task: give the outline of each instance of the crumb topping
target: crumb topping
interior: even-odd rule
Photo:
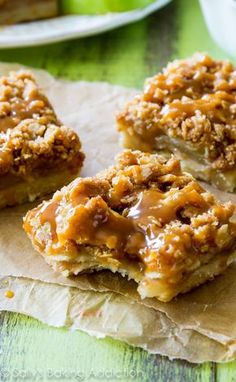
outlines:
[[[162,72],[147,80],[144,89],[144,93],[128,104],[126,108],[117,118],[119,130],[137,134],[143,140],[148,142],[151,148],[155,150],[155,137],[165,134],[172,138],[176,138],[186,141],[194,148],[216,169],[225,170],[233,168],[236,163],[236,70],[231,63],[224,61],[215,61],[205,54],[198,53],[186,60],[177,60],[167,65]]]
[[[61,124],[47,98],[43,95],[38,87],[32,74],[24,71],[10,73],[9,76],[0,78],[0,175],[10,173],[23,176],[28,175],[36,168],[45,170],[60,163],[71,164],[71,168],[80,167],[84,157],[80,150],[81,146],[80,141],[76,133]]]
[[[27,214],[24,224],[24,228],[38,248],[45,252],[46,256],[63,254],[70,262],[79,255],[81,249],[88,246],[93,247],[98,246],[104,249],[104,256],[111,261],[115,259],[122,261],[138,262],[146,278],[166,279],[171,283],[176,283],[187,273],[192,271],[217,254],[234,248],[236,241],[236,225],[229,221],[235,208],[231,202],[223,204],[216,201],[213,195],[202,188],[191,175],[182,172],[179,161],[173,157],[166,159],[158,155],[126,150],[118,156],[116,165],[92,178],[78,178],[69,185],[56,193],[51,201],[45,202]]]

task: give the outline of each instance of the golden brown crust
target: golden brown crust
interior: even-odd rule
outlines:
[[[198,184],[190,174],[182,173],[179,161],[173,157],[167,160],[160,156],[139,152],[126,151],[118,156],[116,165],[92,178],[78,179],[55,194],[52,200],[43,204],[29,212],[24,220],[24,227],[36,248],[54,268],[68,274],[73,274],[94,269],[108,269],[126,274],[138,282],[140,293],[144,296],[153,295],[166,301],[186,288],[186,280],[198,269],[213,261],[216,255],[221,257],[220,273],[227,266],[227,262],[236,244],[236,225],[229,221],[235,209],[231,203],[221,204]],[[214,276],[215,272],[204,277],[204,281]],[[200,283],[199,278],[193,285]]]
[[[126,108],[117,118],[119,130],[129,134],[132,141],[132,136],[138,137],[146,149],[159,149],[155,138],[166,134],[169,138],[184,140],[192,149],[197,151],[201,159],[211,164],[212,168],[218,170],[228,170],[234,168],[236,163],[236,71],[231,63],[224,61],[215,61],[205,54],[197,54],[186,60],[177,60],[169,64],[163,71],[147,81],[145,86],[144,93],[128,104]]]

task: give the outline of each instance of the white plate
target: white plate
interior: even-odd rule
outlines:
[[[154,3],[144,8],[132,11],[120,13],[110,13],[105,15],[93,16],[63,16],[52,19],[18,24],[19,25],[7,26],[0,27],[0,48],[6,48],[30,46],[61,41],[76,38],[90,36],[113,29],[120,26],[140,20],[155,11],[159,9],[171,1],[172,0],[156,0]]]

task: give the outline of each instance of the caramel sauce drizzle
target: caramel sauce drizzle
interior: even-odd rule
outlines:
[[[59,205],[58,203],[54,202],[52,203],[46,204],[43,208],[42,212],[40,215],[40,221],[42,225],[46,223],[49,223],[50,225],[51,233],[51,237],[52,241],[55,241],[57,237],[57,231],[56,216],[56,212]]]
[[[208,207],[206,202],[199,192],[199,186],[193,182],[181,189],[172,189],[165,193],[155,189],[151,189],[140,192],[138,199],[134,205],[120,214],[112,210],[100,196],[91,197],[87,202],[85,200],[84,189],[81,195],[81,200],[77,192],[76,196],[76,201],[83,200],[85,204],[80,204],[72,208],[72,214],[66,219],[65,226],[59,229],[56,222],[58,203],[54,201],[46,206],[40,214],[40,224],[49,223],[51,227],[52,247],[54,242],[63,244],[66,241],[72,241],[84,245],[102,246],[114,250],[113,256],[119,258],[127,256],[138,259],[147,264],[149,271],[157,269],[157,252],[162,258],[162,265],[174,263],[173,251],[168,254],[168,248],[179,250],[183,253],[188,253],[188,258],[191,259],[196,255],[194,248],[191,248],[191,240],[187,237],[180,241],[181,231],[179,231],[179,238],[176,239],[177,233],[167,226],[170,222],[180,219],[179,214],[182,210],[188,206],[197,208],[200,212],[204,212]],[[59,247],[58,251],[63,250]]]
[[[164,123],[171,120],[185,116],[190,117],[196,114],[197,110],[198,111],[207,116],[216,122],[223,122],[229,121],[230,116],[232,120],[232,116],[229,109],[229,108],[233,101],[234,103],[236,98],[230,99],[231,103],[230,104],[227,96],[225,100],[222,96],[215,94],[214,95],[208,94],[205,98],[192,100],[190,99],[184,102],[181,100],[175,100],[170,103],[165,105],[162,109],[160,113],[162,115],[161,122]],[[224,107],[221,105],[224,101]]]
[[[28,99],[18,99],[14,101],[10,101],[10,112],[8,115],[0,116],[0,132],[5,132],[9,129],[12,129],[18,125],[22,121],[26,119],[31,119],[35,115],[41,115],[47,105],[43,96],[38,94],[37,93],[37,97]]]
[[[172,232],[171,228],[167,229],[166,225],[173,221],[181,219],[178,215],[187,205],[196,206],[202,213],[207,207],[206,203],[200,194],[195,190],[193,185],[190,184],[181,190],[173,189],[165,194],[159,191],[152,189],[145,191],[141,193],[138,201],[129,211],[127,218],[132,220],[136,231],[142,231],[144,244],[140,247],[138,252],[144,262],[148,263],[150,269],[156,269],[156,255],[152,260],[152,252],[157,252],[161,255],[162,249],[166,250],[164,254],[165,262],[168,263],[174,260],[172,255],[168,256],[168,247],[170,248],[181,249],[182,252],[187,252],[194,254],[194,249],[188,248],[189,241],[184,239],[182,243],[176,240],[177,232]]]

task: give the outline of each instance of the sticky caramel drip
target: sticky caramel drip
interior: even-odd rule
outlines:
[[[134,220],[137,225],[143,226],[147,226],[154,221],[163,226],[164,225],[169,223],[177,218],[177,212],[184,208],[188,205],[194,205],[198,206],[199,210],[203,211],[206,206],[206,203],[199,193],[198,193],[191,184],[183,189],[179,190],[174,189],[165,194],[159,191],[150,189],[152,190],[142,192],[140,198],[138,202],[135,206],[131,208],[128,214],[128,218]]]
[[[202,213],[207,210],[208,206],[206,202],[199,192],[200,186],[193,182],[181,189],[172,189],[165,193],[156,189],[152,189],[140,192],[138,199],[134,205],[120,214],[108,207],[107,203],[99,196],[95,196],[88,200],[84,196],[85,189],[81,189],[81,195],[77,192],[74,196],[77,200],[85,202],[72,208],[68,207],[69,213],[62,228],[56,222],[57,214],[63,213],[58,206],[58,203],[54,202],[46,206],[40,214],[40,220],[41,224],[48,222],[51,227],[52,242],[57,239],[62,245],[69,241],[73,241],[79,244],[106,247],[114,251],[114,257],[120,258],[127,255],[133,258],[137,258],[146,264],[149,270],[158,268],[158,264],[157,260],[158,256],[162,257],[161,263],[167,266],[176,261],[173,255],[173,247],[176,252],[181,251],[182,255],[188,253],[188,259],[195,258],[196,252],[191,246],[191,233],[181,231],[181,229],[173,229],[169,224],[174,221],[180,221],[182,226],[187,218],[180,214],[189,206],[197,209],[198,213]],[[168,247],[172,249],[168,256]],[[180,244],[180,236],[182,236],[182,240]],[[55,254],[55,249],[51,252]]]
[[[134,233],[134,227],[132,221],[109,208],[105,201],[99,196],[97,196],[92,198],[84,204],[79,204],[78,206],[73,208],[73,213],[69,214],[65,226],[61,229],[57,227],[58,240],[63,243],[69,240],[75,240],[79,243],[101,246],[105,246],[109,248],[117,251],[117,255],[119,256],[124,252],[127,241],[127,237]]]
[[[56,216],[56,212],[58,207],[58,203],[54,202],[52,203],[46,204],[42,211],[40,215],[40,222],[42,225],[46,223],[48,223],[50,224],[51,236],[52,241],[55,241],[57,238],[57,233]]]

